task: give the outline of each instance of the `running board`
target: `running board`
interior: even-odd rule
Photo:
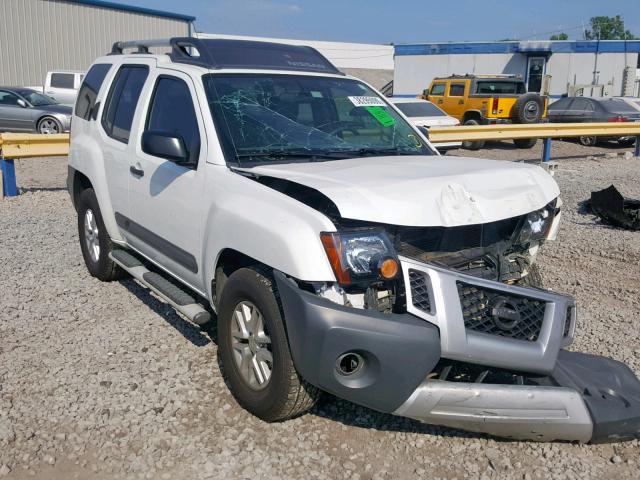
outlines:
[[[154,292],[175,309],[197,325],[203,325],[210,321],[210,315],[208,311],[189,294],[160,274],[148,270],[139,259],[127,251],[118,249],[111,252],[109,256],[114,262],[126,271],[137,281]]]

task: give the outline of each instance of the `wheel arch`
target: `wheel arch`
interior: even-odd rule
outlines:
[[[482,115],[480,111],[478,110],[468,110],[464,113],[463,120],[462,124],[463,123],[469,120],[476,120],[480,123],[482,123]]]

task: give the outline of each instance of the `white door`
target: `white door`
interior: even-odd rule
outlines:
[[[129,201],[128,185],[130,174],[130,157],[135,154],[135,147],[132,134],[132,128],[142,109],[142,104],[139,100],[154,61],[141,59],[134,64],[124,64],[115,70],[110,85],[102,110],[98,128],[104,161],[105,175],[112,207],[117,219],[128,217],[130,208]]]
[[[131,158],[129,184],[131,245],[197,289],[203,291],[201,265],[202,240],[200,221],[203,207],[203,191],[206,160],[206,139],[203,120],[193,83],[189,76],[179,72],[156,70],[154,78],[150,79],[149,87],[145,92],[144,122],[140,122],[136,138],[136,153]],[[149,132],[179,139],[186,150],[188,160],[177,161],[159,156],[143,146],[143,134]]]

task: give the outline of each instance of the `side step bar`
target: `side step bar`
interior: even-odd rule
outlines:
[[[113,261],[126,271],[137,281],[144,286],[150,289],[163,299],[175,309],[197,325],[203,325],[210,321],[210,315],[208,311],[189,294],[168,280],[163,276],[155,272],[150,271],[141,263],[139,259],[127,251],[118,249],[111,252],[109,256]]]

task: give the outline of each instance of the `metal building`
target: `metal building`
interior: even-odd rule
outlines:
[[[47,72],[51,70],[86,70],[94,59],[110,51],[112,43],[118,40],[161,38],[191,35],[194,18],[190,16],[96,0],[0,0],[0,85],[14,85],[18,86],[41,85]]]
[[[394,96],[415,96],[421,94],[434,77],[456,74],[511,74],[523,77],[529,91],[539,92],[548,86],[548,93],[553,100],[565,95],[576,96],[613,96],[637,94],[636,71],[640,49],[640,40],[613,40],[609,41],[528,41],[433,43],[395,46]]]

